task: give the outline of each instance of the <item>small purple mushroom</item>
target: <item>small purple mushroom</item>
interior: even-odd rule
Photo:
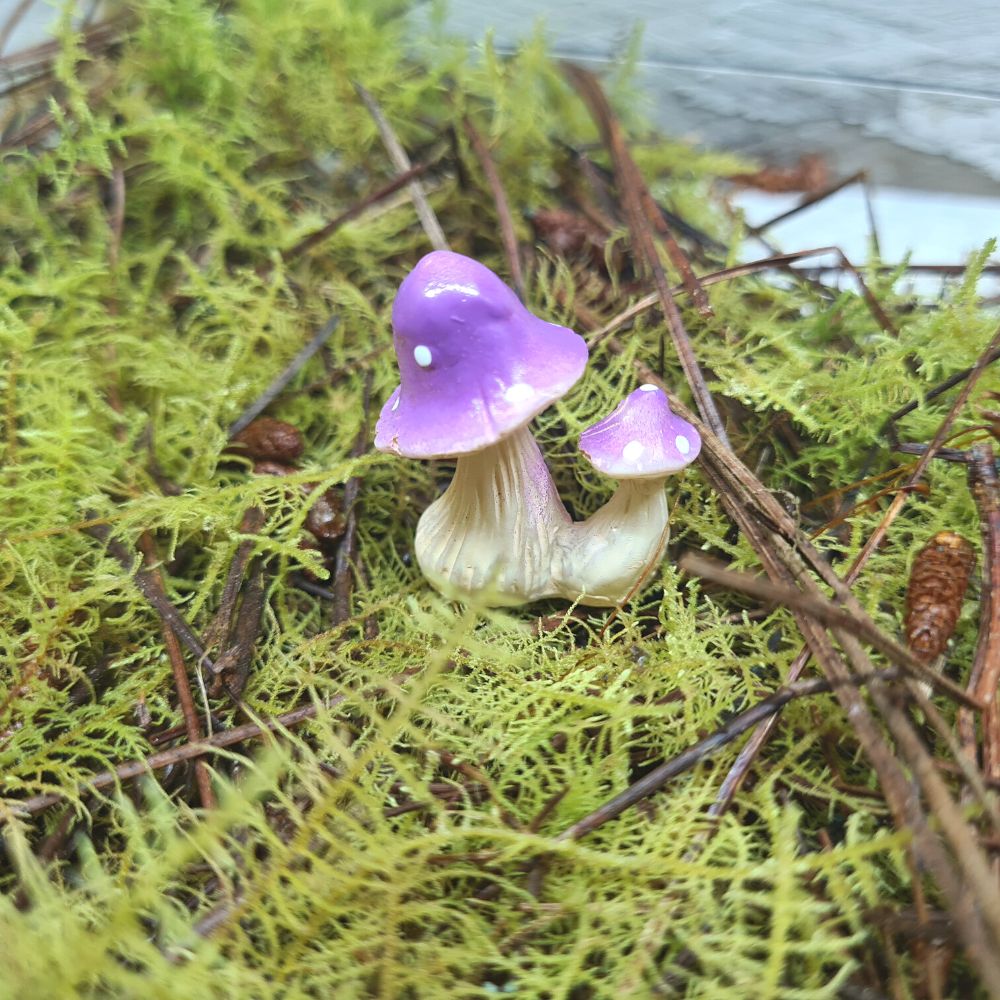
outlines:
[[[438,250],[422,258],[400,286],[393,307],[394,340],[402,381],[383,407],[376,429],[376,448],[410,458],[458,457],[455,476],[445,493],[426,510],[418,524],[414,553],[424,574],[446,596],[514,606],[551,592],[550,567],[553,538],[570,519],[558,497],[547,466],[526,424],[538,413],[569,390],[581,375],[587,360],[586,342],[573,331],[539,319],[526,310],[511,290],[486,266],[457,253]]]
[[[559,594],[588,605],[611,606],[624,602],[663,555],[669,536],[668,506],[664,486],[666,477],[690,464],[700,452],[701,440],[696,428],[672,412],[665,394],[656,386],[646,383],[633,392],[609,415],[582,433],[580,448],[596,469],[622,481],[611,500],[584,522],[566,526],[557,541],[553,575]]]

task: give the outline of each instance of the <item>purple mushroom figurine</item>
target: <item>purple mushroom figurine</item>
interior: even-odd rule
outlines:
[[[383,407],[376,429],[375,447],[409,458],[458,458],[455,476],[444,494],[425,511],[418,524],[414,551],[423,574],[446,596],[492,605],[518,605],[555,592],[550,578],[554,539],[570,522],[539,449],[527,426],[534,416],[568,391],[583,373],[588,349],[577,333],[534,317],[492,271],[469,257],[439,250],[422,258],[400,286],[393,307],[392,319],[401,383]]]
[[[560,533],[553,559],[554,586],[562,596],[588,605],[609,606],[620,604],[632,594],[663,555],[669,536],[668,508],[664,484],[666,477],[693,462],[701,448],[701,438],[693,426],[672,412],[664,392],[650,383],[636,389],[609,415],[582,433],[579,447],[597,470],[622,481],[611,500],[583,523],[568,524]]]

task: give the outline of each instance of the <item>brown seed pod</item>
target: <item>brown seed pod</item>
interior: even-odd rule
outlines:
[[[947,531],[936,534],[917,554],[911,571],[906,599],[905,634],[907,642],[917,657],[928,664],[942,653],[956,626],[963,600],[976,559],[975,549],[971,543],[960,535]]]
[[[304,526],[319,542],[321,548],[339,539],[344,534],[346,527],[346,520],[340,495],[333,487],[323,493],[312,505],[307,514]]]
[[[294,462],[303,452],[303,442],[301,434],[297,428],[288,423],[267,417],[260,417],[252,422],[231,440],[231,450],[257,461],[273,461],[285,463]]]
[[[346,529],[346,522],[340,490],[334,486],[322,493],[312,505],[306,515],[304,527],[320,544],[320,549],[326,549],[342,537]],[[281,476],[291,475],[296,471],[293,467],[273,461],[259,461],[254,464],[254,473],[258,475]],[[298,487],[303,496],[309,496],[314,490],[314,484],[304,483]]]

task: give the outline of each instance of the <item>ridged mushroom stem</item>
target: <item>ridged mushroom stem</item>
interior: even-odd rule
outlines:
[[[446,492],[427,509],[418,522],[415,544],[416,559],[424,575],[440,592],[453,599],[472,600],[491,606],[516,606],[554,593],[551,581],[553,543],[561,529],[570,524],[570,518],[557,493],[547,465],[527,425],[487,448],[459,457],[455,475]]]
[[[626,600],[646,578],[663,556],[669,537],[668,503],[664,486],[666,478],[637,478],[623,481],[609,501],[585,521],[566,524],[560,530],[556,538],[553,556],[553,585],[559,595],[585,605],[600,606],[615,606]]]

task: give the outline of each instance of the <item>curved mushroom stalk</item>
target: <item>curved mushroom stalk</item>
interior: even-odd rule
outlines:
[[[668,502],[664,486],[665,479],[633,479],[623,482],[609,501],[584,522],[568,524],[557,534],[553,555],[553,585],[560,596],[590,606],[615,606],[625,601],[645,580],[662,558],[669,538]]]
[[[671,412],[665,393],[648,383],[630,394],[612,413],[580,435],[580,448],[595,468],[622,481],[611,500],[584,522],[566,526],[558,535],[553,564],[553,583],[562,596],[590,605],[608,606],[623,603],[641,585],[663,556],[669,535],[668,508],[664,486],[667,475],[683,468],[697,457],[701,443],[697,429]]]
[[[436,589],[452,599],[473,600],[493,606],[522,604],[553,593],[551,571],[553,544],[560,529],[570,525],[570,518],[557,493],[546,463],[530,431],[524,426],[494,445],[459,458],[453,480],[444,494],[425,511],[417,524],[415,555],[422,572]]]

